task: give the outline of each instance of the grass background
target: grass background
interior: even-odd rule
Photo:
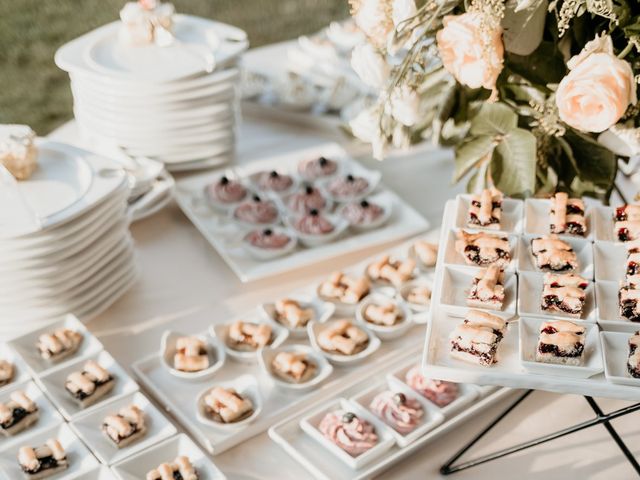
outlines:
[[[22,123],[31,125],[39,134],[44,135],[73,116],[71,94],[66,73],[57,68],[53,60],[54,52],[66,42],[99,26],[117,19],[124,0],[0,0],[0,123]],[[292,38],[318,30],[333,20],[348,16],[347,0],[172,0],[177,11],[215,19],[235,25],[247,31],[252,47]]]

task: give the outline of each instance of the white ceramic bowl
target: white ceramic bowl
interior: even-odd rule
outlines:
[[[219,324],[211,326],[209,329],[211,335],[219,340],[223,345],[227,355],[231,358],[238,361],[246,363],[254,363],[258,361],[259,350],[253,351],[241,351],[231,348],[227,343],[228,332],[230,323],[226,324]],[[282,344],[289,336],[289,331],[282,326],[272,325],[271,324],[273,341],[269,346],[272,348],[276,348]],[[260,320],[253,319],[246,322],[260,323]]]
[[[363,350],[353,355],[345,355],[338,353],[328,352],[321,348],[317,341],[317,335],[332,322],[327,322],[322,324],[312,321],[307,325],[311,346],[323,355],[334,365],[349,365],[359,363],[371,355],[380,348],[381,343],[380,339],[367,329],[359,326],[369,337],[369,341],[367,347]]]
[[[203,189],[203,195],[206,204],[216,211],[223,212],[227,212],[237,207],[240,203],[254,194],[248,186],[244,184],[243,180],[232,170],[227,170],[223,175],[219,175],[205,185]],[[243,199],[237,202],[225,203],[219,201],[209,194],[208,190],[210,186],[219,182],[223,176],[228,178],[230,180],[240,182],[247,189],[247,193]]]
[[[224,364],[226,357],[226,351],[219,338],[202,335],[187,335],[169,330],[163,333],[161,341],[162,363],[169,373],[179,378],[196,381],[202,380],[213,376]],[[195,372],[187,372],[179,370],[175,368],[173,359],[176,351],[176,343],[179,337],[193,336],[198,338],[207,345],[207,353],[209,360],[209,368]]]
[[[310,234],[302,232],[295,227],[295,222],[301,216],[294,216],[292,215],[285,217],[285,222],[297,235],[301,243],[308,247],[315,247],[329,243],[335,240],[349,227],[349,223],[343,218],[333,214],[320,213],[333,225],[334,229],[330,232],[325,234]]]
[[[283,233],[289,236],[290,240],[283,248],[274,248],[270,249],[266,248],[261,248],[253,245],[245,239],[250,232],[244,233],[242,240],[242,245],[246,252],[250,254],[254,258],[262,261],[266,261],[286,255],[292,252],[298,246],[298,238],[295,232],[288,228],[273,226],[275,227],[266,227],[278,234]],[[257,230],[261,230],[259,227]],[[263,231],[266,228],[262,228]]]
[[[391,340],[399,337],[405,334],[413,325],[412,314],[405,302],[396,298],[392,298],[386,295],[378,293],[373,293],[360,302],[356,309],[356,319],[360,325],[372,331],[382,340]],[[399,322],[391,326],[378,325],[370,322],[366,319],[364,314],[365,310],[369,305],[376,304],[386,303],[393,302],[400,310],[402,318]]]
[[[412,311],[420,313],[429,311],[431,305],[431,301],[426,305],[414,303],[408,301],[408,296],[413,288],[422,286],[427,287],[430,291],[433,296],[433,284],[425,279],[421,278],[407,283],[402,286],[399,291],[400,296],[402,299],[409,307]]]
[[[333,371],[333,367],[323,355],[306,345],[298,345],[282,346],[274,349],[267,347],[261,350],[259,359],[262,370],[270,376],[276,386],[285,390],[300,392],[305,392],[313,389],[329,377]],[[308,380],[300,383],[289,382],[274,373],[272,364],[277,354],[284,351],[287,352],[304,354],[316,367],[316,374]]]
[[[225,382],[216,383],[208,387],[197,396],[197,417],[200,422],[204,424],[215,428],[227,430],[228,429],[236,429],[245,426],[255,420],[261,412],[263,403],[256,378],[251,375],[242,375],[234,380]],[[225,424],[213,420],[207,412],[205,407],[204,398],[209,391],[216,386],[228,389],[232,388],[241,395],[248,398],[253,403],[253,411],[251,415],[237,422]]]
[[[320,300],[319,298],[294,295],[289,298],[298,302],[302,308],[311,308],[315,311],[312,319],[320,323],[327,321],[335,313],[335,305],[331,303]],[[260,310],[264,317],[277,327],[285,327],[289,332],[291,338],[303,338],[307,337],[307,329],[306,325],[302,327],[295,328],[291,328],[281,323],[276,319],[275,302],[267,302],[260,305]]]

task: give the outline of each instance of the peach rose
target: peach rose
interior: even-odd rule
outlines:
[[[629,104],[635,104],[637,100],[635,79],[630,64],[614,55],[610,37],[597,37],[593,41],[589,42],[581,53],[566,62],[571,71],[561,80],[556,93],[556,102],[560,117],[566,124],[580,131],[600,133],[614,125],[623,116]]]
[[[472,88],[478,88],[482,87],[493,90],[503,65],[504,48],[502,40],[502,28],[495,29],[489,41],[489,49],[484,48],[487,44],[480,29],[482,15],[477,12],[468,12],[457,16],[445,16],[443,20],[444,27],[437,33],[436,38],[440,56],[446,69],[455,77],[457,81]]]

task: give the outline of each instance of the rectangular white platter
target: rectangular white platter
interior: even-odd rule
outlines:
[[[238,230],[226,221],[222,222],[223,216],[212,211],[203,203],[203,192],[205,187],[228,169],[221,169],[187,177],[177,180],[176,199],[181,209],[241,280],[247,282],[276,275],[369,247],[409,237],[428,230],[429,222],[413,208],[381,183],[375,191],[387,193],[393,203],[393,213],[383,227],[355,234],[349,230],[335,241],[312,248],[297,247],[293,253],[268,261],[255,260],[247,254],[238,240]],[[342,161],[354,172],[368,171],[354,160],[337,144],[329,143],[322,145],[285,154],[239,166],[233,170],[241,176],[265,170],[295,170],[297,163],[302,160],[316,158],[321,156]]]
[[[258,363],[243,363],[235,361],[227,356],[225,363],[212,379],[187,381],[170,375],[159,354],[151,355],[132,364],[133,371],[143,387],[148,392],[210,453],[219,454],[243,441],[267,430],[270,426],[312,402],[331,395],[339,386],[350,383],[363,376],[365,372],[383,368],[409,348],[414,348],[421,343],[420,336],[424,334],[424,325],[419,323],[427,315],[423,312],[414,315],[414,325],[400,337],[394,340],[382,341],[380,348],[369,357],[352,366],[335,366],[332,375],[316,389],[306,393],[295,393],[276,388],[270,377],[262,371]],[[201,423],[197,418],[196,399],[202,391],[218,382],[233,380],[242,375],[252,375],[257,379],[263,402],[262,413],[252,422],[246,426],[233,429],[219,429]],[[409,255],[411,244],[417,239],[413,239],[387,251],[392,257],[401,258]],[[380,256],[378,255],[342,270],[351,275],[363,275],[367,265]],[[313,296],[317,285],[313,284],[294,292],[283,292],[282,296],[303,297]],[[415,281],[432,285],[432,271],[421,271]],[[309,339],[295,339],[289,338],[284,345],[298,344],[309,345]],[[258,317],[257,310],[238,317],[255,321]],[[430,232],[421,238],[430,241],[437,239],[437,232]],[[354,315],[339,315],[332,318],[350,318]],[[415,351],[416,363],[420,352]]]
[[[403,367],[417,353],[411,352],[400,359],[349,385],[333,391],[331,397],[311,404],[302,411],[290,416],[269,429],[269,437],[299,463],[315,478],[321,480],[364,479],[373,477],[388,469],[410,455],[423,448],[431,442],[451,431],[483,410],[489,405],[514,394],[515,390],[503,389],[482,388],[478,390],[480,397],[456,410],[444,412],[445,421],[404,447],[400,447],[396,444],[378,458],[358,469],[354,470],[338,459],[329,451],[321,446],[317,441],[302,430],[300,421],[314,411],[338,398],[353,398],[373,385],[385,381],[385,376]],[[476,389],[473,385],[465,388]]]
[[[635,401],[640,401],[640,389],[633,386],[610,383],[606,378],[603,371],[589,378],[577,378],[550,374],[554,369],[546,369],[546,373],[531,373],[526,371],[520,361],[519,340],[520,320],[514,320],[509,323],[507,332],[499,347],[498,363],[490,367],[478,366],[449,358],[448,337],[451,330],[463,320],[451,316],[438,301],[441,297],[442,280],[445,269],[445,263],[455,263],[447,260],[446,254],[452,256],[452,252],[441,247],[435,274],[435,286],[422,359],[422,367],[435,377],[458,382],[545,390],[554,392],[606,397]],[[456,200],[449,200],[445,207],[441,242],[452,240],[452,219],[455,215],[456,207]],[[595,245],[611,253],[615,244],[601,241]],[[599,328],[620,330],[623,326],[603,322]],[[592,316],[597,317],[598,309],[591,306]],[[518,300],[518,313],[524,315],[521,309],[522,300]],[[600,290],[597,280],[593,285],[591,293],[596,289]],[[598,224],[596,219],[595,233],[596,241],[598,237]],[[597,212],[597,207],[592,207],[592,212]],[[522,286],[522,278],[519,278],[519,286]],[[601,300],[596,298],[596,307]],[[632,322],[625,322],[631,328]],[[521,247],[519,254],[524,255]],[[534,298],[535,303],[540,300]],[[529,292],[520,292],[524,295]],[[555,317],[549,314],[550,319]]]

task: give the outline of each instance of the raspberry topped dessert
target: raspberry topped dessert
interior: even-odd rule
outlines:
[[[585,236],[587,228],[585,217],[585,206],[582,199],[574,198],[569,198],[567,193],[559,192],[554,195],[551,199],[550,220],[550,233],[555,234],[568,234],[580,236]]]
[[[631,241],[640,239],[640,205],[628,204],[619,207],[615,209],[614,218],[614,237],[621,242]]]
[[[490,229],[499,230],[501,226],[501,219],[503,194],[495,188],[491,189],[485,189],[479,194],[472,196],[469,208],[467,225],[471,228],[478,227]]]
[[[471,265],[482,266],[496,265],[502,268],[506,268],[511,259],[510,246],[508,238],[503,236],[483,232],[475,233],[469,233],[462,230],[457,233],[457,239],[455,243],[455,248],[458,253],[462,255],[466,263]]]
[[[578,258],[571,245],[567,242],[558,238],[556,234],[538,238],[531,240],[531,250],[535,260],[535,264],[537,268],[544,271],[559,272],[566,272],[578,269]]]
[[[584,350],[586,328],[569,321],[559,320],[555,321],[544,322],[540,327],[540,333],[536,353],[536,361],[546,363],[561,364],[577,366],[581,364]]]
[[[506,330],[506,322],[500,317],[479,310],[469,310],[463,323],[457,326],[450,335],[450,355],[454,358],[483,366],[490,366],[497,362],[497,350]]]

